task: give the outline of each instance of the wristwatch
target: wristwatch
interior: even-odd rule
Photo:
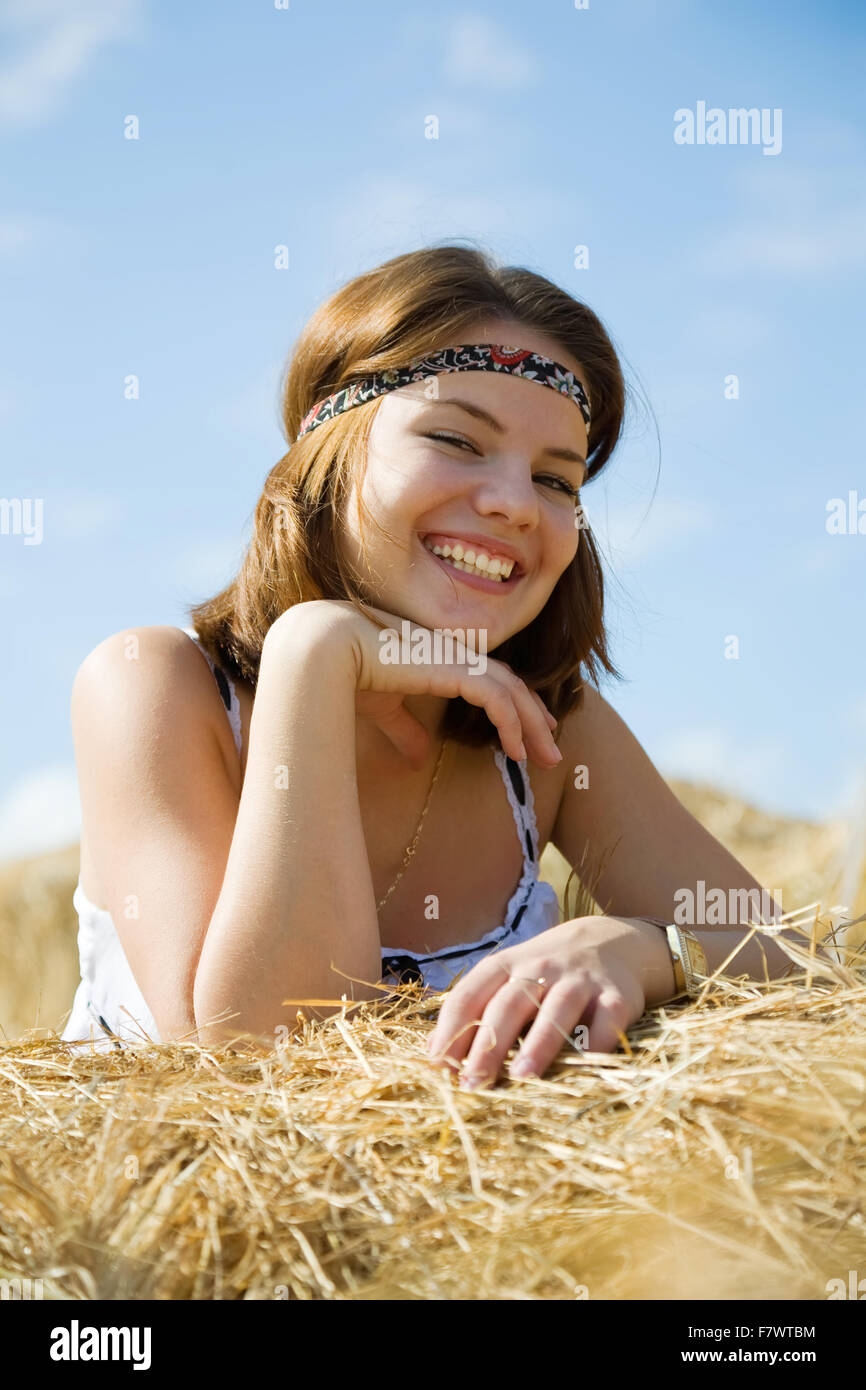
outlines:
[[[707,974],[707,960],[705,952],[699,941],[692,932],[670,923],[665,929],[674,964],[675,978],[679,969],[682,979],[677,981],[677,989],[693,998],[700,993]]]
[[[659,927],[665,932],[671,953],[675,980],[675,993],[670,999],[675,999],[686,995],[693,997],[700,993],[704,982],[699,976],[707,977],[708,973],[706,954],[697,937],[687,929],[660,919],[646,917],[641,919]]]

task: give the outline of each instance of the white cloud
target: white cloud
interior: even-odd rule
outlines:
[[[516,210],[532,208],[532,219],[549,227],[562,226],[563,275],[571,264],[572,245],[579,239],[571,234],[571,213],[558,190],[529,182],[511,187],[508,200],[473,191],[464,192],[426,180],[414,181],[386,174],[374,174],[352,185],[336,187],[329,215],[332,248],[327,254],[342,267],[339,279],[367,269],[371,262],[446,238],[470,238],[483,249],[491,251],[496,259],[514,263],[534,262],[536,253],[529,220],[522,228]],[[320,235],[326,230],[320,221]]]
[[[229,537],[203,539],[192,543],[176,555],[169,569],[167,577],[183,591],[183,598],[193,602],[199,601],[223,588],[235,575],[246,549],[245,537],[237,533]],[[166,575],[165,570],[160,570],[160,581],[164,582]]]
[[[773,215],[732,230],[709,249],[703,268],[710,269],[709,260],[727,273],[736,270],[765,269],[788,273],[795,273],[852,267],[866,260],[866,202],[846,208],[832,210],[827,216],[814,216],[803,225],[792,227]]]
[[[81,824],[77,777],[74,763],[51,765],[26,774],[13,784],[0,805],[0,862],[70,846],[79,840]]]
[[[733,187],[739,186],[743,198],[741,219],[709,240],[694,257],[694,267],[708,273],[730,274],[757,269],[787,274],[840,269],[861,264],[866,260],[866,197],[849,195],[850,181],[829,170],[781,167],[768,171],[763,168],[744,169],[732,178]]]
[[[708,782],[761,804],[765,802],[768,788],[777,783],[787,767],[788,750],[782,741],[763,738],[758,742],[746,742],[720,726],[704,725],[681,729],[669,735],[653,748],[653,760],[665,777]]]
[[[808,111],[808,120],[801,122],[798,132],[798,143],[803,155],[808,157],[812,155],[824,165],[834,164],[838,167],[846,163],[853,163],[862,158],[864,142],[862,130],[857,126],[841,119],[834,112],[818,114],[814,106]],[[861,62],[866,61],[866,48],[861,47]]]
[[[833,578],[839,578],[844,571],[845,555],[839,541],[846,538],[828,535],[825,531],[809,541],[803,546],[801,568],[805,574],[810,575],[821,573]],[[822,515],[820,519],[822,526],[825,519]]]
[[[237,432],[247,438],[253,433],[264,435],[281,432],[279,390],[282,377],[283,362],[276,366],[272,366],[259,378],[250,382],[236,395],[216,406],[215,418],[218,423]]]
[[[27,249],[57,225],[50,219],[30,214],[8,213],[0,216],[0,256],[9,257],[17,255],[21,251]],[[0,103],[2,103],[2,93],[0,93]]]
[[[461,15],[452,24],[447,36],[448,44],[445,56],[445,74],[453,81],[502,90],[525,87],[535,80],[539,72],[539,66],[520,43],[513,40],[498,26],[482,15]]]
[[[0,68],[0,125],[27,127],[41,124],[58,114],[73,84],[85,75],[94,57],[105,44],[113,40],[139,36],[142,16],[141,0],[76,0],[72,6],[65,0],[6,0],[0,7],[0,29],[19,32],[23,36],[20,44]]]
[[[106,532],[111,526],[121,520],[122,509],[116,497],[106,493],[100,494],[59,497],[55,500],[49,497],[46,502],[47,524],[52,533],[65,539],[78,540]]]
[[[83,254],[91,249],[86,227],[67,220],[24,212],[0,214],[0,258],[10,259],[28,253],[33,254],[43,247],[63,245],[65,255],[70,263],[77,259],[78,253]],[[2,92],[0,92],[0,104],[2,104]]]
[[[659,551],[675,552],[698,536],[707,533],[713,524],[713,516],[707,504],[694,500],[656,499],[650,503],[619,504],[608,500],[604,508],[593,508],[591,497],[586,504],[587,515],[594,535],[603,553],[616,562],[636,563]]]
[[[862,696],[854,701],[849,710],[850,721],[853,728],[866,732],[866,696]]]
[[[745,348],[751,349],[765,342],[771,337],[773,329],[768,316],[754,309],[743,305],[717,303],[697,311],[689,320],[687,324],[690,339],[712,348],[714,352],[725,351],[740,355]]]

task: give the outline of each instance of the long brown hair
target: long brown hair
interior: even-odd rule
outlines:
[[[275,619],[292,605],[313,599],[348,599],[364,612],[360,576],[342,555],[339,540],[351,481],[363,477],[369,431],[381,397],[345,411],[294,443],[302,420],[317,402],[374,372],[400,367],[443,346],[454,345],[484,317],[513,319],[557,339],[581,366],[592,409],[586,481],[597,476],[618,443],[625,409],[625,384],[619,360],[604,326],[593,311],[544,277],[523,267],[499,266],[481,249],[450,244],[423,248],[396,257],[350,281],[324,302],[307,322],[288,359],[281,387],[282,424],[289,449],[271,470],[255,509],[253,535],[236,577],[217,595],[189,609],[191,620],[212,657],[228,671],[255,686],[264,638]],[[604,582],[600,557],[588,526],[582,526],[577,551],[538,617],[489,654],[506,663],[541,695],[557,720],[581,704],[584,673],[596,684],[600,666],[621,679],[609,656],[603,618]],[[458,698],[450,700],[441,732],[459,742],[477,746],[497,737],[485,711]]]

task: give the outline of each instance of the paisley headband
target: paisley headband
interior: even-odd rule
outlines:
[[[495,344],[473,344],[440,350],[401,368],[384,370],[358,382],[351,384],[317,404],[303,419],[296,441],[314,428],[347,409],[364,403],[382,394],[436,374],[464,370],[481,370],[505,372],[550,387],[571,398],[579,406],[588,434],[590,426],[590,410],[588,398],[581,383],[573,372],[546,356],[528,350]]]

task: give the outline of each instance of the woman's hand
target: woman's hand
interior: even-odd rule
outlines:
[[[591,916],[570,920],[516,945],[493,953],[476,965],[448,991],[428,1044],[428,1052],[455,1074],[464,1066],[463,1086],[494,1083],[509,1050],[529,1023],[517,1063],[511,1066],[510,1075],[542,1074],[566,1042],[574,1046],[572,1035],[579,1025],[586,1027],[580,1050],[594,1052],[614,1051],[621,1033],[643,1014],[648,998],[658,1000],[671,997],[675,989],[673,967],[664,932],[640,919]]]
[[[504,752],[518,761],[528,756],[548,770],[562,759],[552,734],[557,722],[540,698],[506,664],[487,656],[483,673],[472,662],[385,662],[378,624],[361,613],[348,600],[313,600],[288,609],[277,621],[281,624],[298,623],[321,632],[329,641],[336,637],[351,643],[356,669],[356,709],[359,714],[373,720],[405,758],[415,766],[424,766],[430,750],[430,735],[402,703],[407,695],[461,696],[469,703],[483,708],[497,729]],[[397,634],[403,651],[401,617],[366,604],[369,613]],[[432,632],[413,622],[409,624],[409,633]],[[416,647],[407,653],[416,659]]]

